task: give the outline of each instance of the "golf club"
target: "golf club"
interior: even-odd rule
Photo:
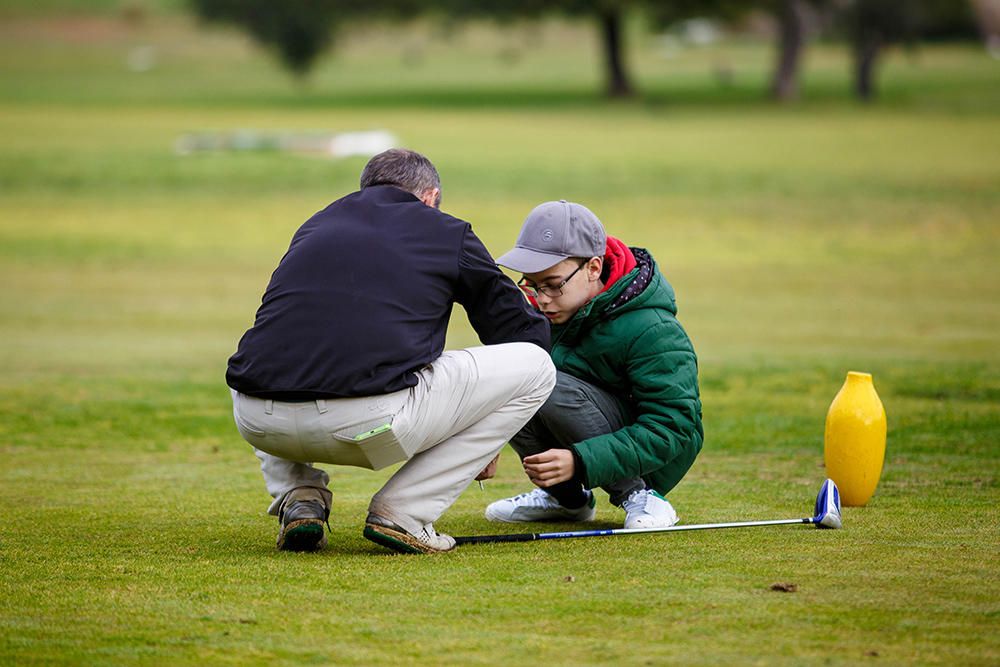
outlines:
[[[664,528],[606,529],[563,532],[509,534],[455,537],[457,545],[501,542],[519,542],[552,539],[559,539],[638,534],[731,528],[803,524],[811,524],[818,528],[838,529],[842,527],[841,507],[839,490],[832,479],[827,479],[823,484],[816,499],[814,516],[805,518],[752,521],[706,524],[678,525]]]

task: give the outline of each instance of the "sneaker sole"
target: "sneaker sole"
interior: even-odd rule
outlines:
[[[680,520],[679,517],[675,516],[672,522],[668,523],[655,525],[651,526],[634,526],[624,525],[624,528],[629,529],[638,529],[661,528],[668,528],[679,524]]]
[[[491,512],[488,507],[484,514],[485,518],[490,521],[505,523],[580,523],[593,521],[596,517],[596,510],[585,517],[549,516],[541,518],[524,519],[522,518],[514,518],[507,515],[498,515]]]
[[[278,550],[293,551],[315,551],[323,548],[326,544],[326,539],[323,522],[318,519],[301,519],[289,523],[279,535],[277,546]]]
[[[519,521],[496,514],[492,512],[488,506],[484,513],[485,518],[490,521],[496,522],[509,523],[519,523],[524,521]]]
[[[400,553],[413,554],[427,554],[442,553],[453,550],[454,548],[443,550],[431,547],[407,533],[384,526],[368,523],[365,527],[363,533],[364,537],[380,545]]]

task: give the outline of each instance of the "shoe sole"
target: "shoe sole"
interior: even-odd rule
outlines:
[[[489,507],[485,510],[484,515],[487,520],[495,522],[510,523],[520,523],[521,521],[514,520],[503,516],[497,515],[491,512]]]
[[[637,529],[660,528],[668,528],[676,525],[680,523],[679,517],[675,516],[672,522],[668,523],[651,526],[634,526],[624,525],[624,528],[629,529]]]
[[[276,547],[280,550],[291,551],[315,551],[323,548],[326,544],[326,539],[323,522],[318,519],[301,519],[289,523],[280,533]]]
[[[508,523],[580,523],[592,521],[596,518],[596,512],[591,513],[588,517],[580,518],[562,516],[550,516],[542,518],[528,519],[521,519],[498,515],[493,513],[488,508],[483,514],[487,520],[495,522]]]
[[[453,550],[454,546],[445,550],[434,548],[422,542],[406,532],[398,531],[388,527],[375,524],[367,523],[363,532],[364,537],[380,545],[400,553],[413,554],[427,554],[442,553]]]

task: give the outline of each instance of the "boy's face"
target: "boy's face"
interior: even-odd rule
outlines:
[[[579,259],[570,259],[564,260],[546,270],[534,273],[524,274],[521,284],[526,287],[533,288],[535,299],[541,312],[554,324],[562,324],[570,320],[580,308],[601,292],[603,286],[600,280],[603,258],[595,257],[581,263]]]

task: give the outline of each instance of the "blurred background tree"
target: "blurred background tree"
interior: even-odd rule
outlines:
[[[205,20],[232,23],[247,31],[259,42],[274,51],[289,70],[302,78],[334,41],[338,30],[348,23],[366,20],[405,20],[422,14],[451,21],[484,18],[505,21],[523,19],[536,20],[549,15],[561,15],[592,21],[597,29],[601,46],[606,95],[613,98],[632,97],[638,92],[627,64],[626,21],[631,14],[641,13],[654,29],[665,29],[683,20],[702,18],[733,26],[753,15],[771,17],[777,53],[768,91],[776,100],[789,101],[799,97],[801,61],[809,40],[818,35],[847,39],[852,47],[854,91],[860,99],[868,101],[876,96],[876,68],[883,49],[894,44],[913,46],[920,40],[974,39],[977,33],[976,16],[984,26],[992,15],[990,0],[883,0],[552,0],[543,4],[532,0],[429,0],[420,4],[412,0],[369,0],[363,3],[331,0],[190,0],[197,14]]]
[[[708,17],[725,24],[731,24],[745,20],[752,14],[763,14],[773,18],[775,24],[776,50],[776,59],[768,94],[776,99],[784,101],[797,99],[799,90],[799,74],[801,58],[808,39],[818,28],[820,11],[828,7],[830,0],[675,0],[668,3],[650,3],[649,12],[657,26],[666,27],[680,20],[696,17]]]
[[[317,58],[332,42],[338,20],[344,20],[335,0],[284,0],[278,3],[267,0],[191,0],[196,13],[204,19],[210,21],[233,23],[246,30],[255,39],[266,47],[274,50],[282,62],[291,72],[300,77],[308,72]]]
[[[526,18],[537,19],[546,15],[559,14],[592,20],[598,28],[603,57],[605,76],[605,92],[610,97],[631,97],[637,92],[626,64],[625,21],[629,12],[656,4],[647,0],[552,0],[543,4],[530,0],[441,0],[430,3],[426,6],[446,10],[450,15],[461,18],[490,18],[504,20]]]
[[[408,0],[367,0],[363,2],[347,2],[339,0],[190,0],[197,15],[206,21],[231,23],[245,30],[257,41],[267,48],[274,50],[283,65],[300,78],[308,73],[320,55],[331,46],[340,27],[348,22],[374,18],[392,18],[399,19],[411,17],[424,5]]]
[[[912,48],[921,40],[937,40],[974,39],[977,32],[975,17],[970,3],[953,0],[847,0],[839,3],[840,15],[853,48],[854,64],[854,92],[862,101],[871,101],[876,95],[876,68],[880,56],[889,45],[900,44]]]
[[[995,58],[1000,58],[1000,0],[972,0],[971,5],[979,30],[988,49]]]

